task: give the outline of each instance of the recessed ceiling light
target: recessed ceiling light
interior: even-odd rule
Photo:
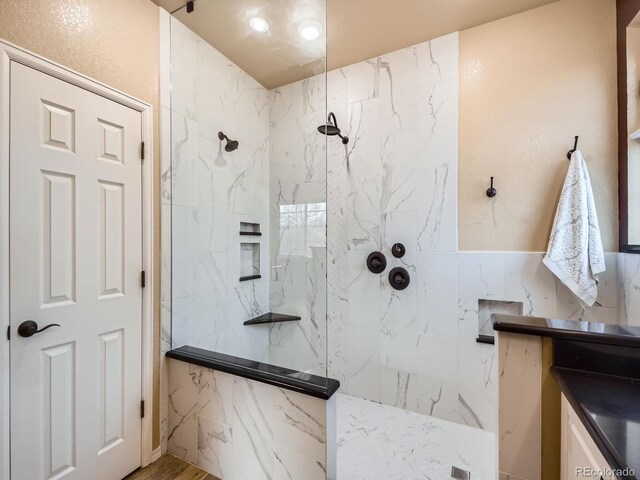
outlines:
[[[254,17],[250,19],[249,24],[251,28],[255,31],[260,33],[264,33],[268,31],[269,29],[269,25],[267,21],[262,18],[258,17]]]
[[[323,31],[323,27],[319,22],[311,20],[301,23],[299,27],[299,32],[302,38],[308,41],[312,41],[318,39]]]

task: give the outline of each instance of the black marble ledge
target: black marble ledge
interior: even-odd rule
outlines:
[[[551,370],[563,393],[612,469],[622,472],[616,478],[626,480],[637,480],[640,473],[640,411],[638,407],[640,395],[640,380],[581,371],[554,366]]]
[[[589,322],[522,316],[499,314],[492,314],[493,325],[494,331],[548,337],[557,339],[572,340],[623,346],[640,347],[640,327],[636,327]]]
[[[284,314],[280,314],[272,312],[267,313],[243,322],[243,325],[258,325],[275,323],[297,321],[301,320],[301,316],[296,316]]]
[[[300,393],[325,400],[330,399],[340,387],[339,381],[332,379],[269,364],[189,346],[183,346],[166,352],[166,356],[173,359],[224,372]]]

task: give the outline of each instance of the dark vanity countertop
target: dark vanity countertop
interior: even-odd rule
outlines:
[[[621,475],[616,477],[625,480],[638,480],[640,473],[640,380],[636,379],[594,373],[553,366],[552,372],[562,391],[607,461],[612,469],[623,471],[628,468],[635,471],[635,475]]]
[[[573,340],[624,346],[640,347],[640,327],[636,327],[589,322],[521,316],[498,314],[493,314],[493,327],[495,331],[549,337],[558,339]]]
[[[339,389],[340,383],[336,380],[286,368],[211,351],[189,346],[183,346],[165,353],[167,357],[261,382],[307,395],[327,400]]]

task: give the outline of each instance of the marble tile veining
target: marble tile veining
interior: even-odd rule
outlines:
[[[336,435],[334,429],[336,412],[331,399],[327,401],[270,385],[172,359],[168,363],[169,377],[168,452],[199,467],[223,480],[256,479],[300,479],[335,480],[335,461]]]
[[[360,450],[366,446],[356,433],[365,431],[374,449],[355,463],[371,476],[363,477],[349,470],[349,478],[443,478],[444,470],[414,453],[423,449],[416,440],[443,431],[439,423],[423,414],[488,431],[484,432],[457,427],[471,438],[485,439],[496,429],[497,379],[495,347],[477,343],[479,317],[486,318],[477,301],[520,302],[526,315],[640,324],[640,261],[636,255],[608,254],[597,305],[586,312],[542,264],[542,253],[457,252],[458,114],[458,33],[443,37],[331,72],[321,75],[267,92],[213,48],[173,19],[171,46],[175,58],[171,102],[162,106],[163,124],[172,123],[171,138],[163,143],[162,182],[163,219],[174,231],[163,230],[163,241],[170,245],[174,256],[162,256],[163,276],[173,280],[162,284],[162,349],[189,344],[299,369],[328,374],[340,380],[345,393],[407,410],[379,410],[408,431],[407,436],[363,413],[386,407],[341,397],[340,405],[357,414],[362,428],[342,431]],[[204,464],[224,478],[234,455],[228,441],[246,445],[256,453],[244,466],[257,478],[296,478],[301,468],[314,478],[322,464],[321,417],[295,409],[302,402],[273,391],[273,421],[261,422],[247,385],[235,385],[240,401],[231,394],[235,383],[224,376],[204,376],[166,388],[162,434],[177,456]],[[239,222],[261,223],[261,281],[239,283]],[[283,227],[283,212],[296,209],[297,221],[308,223],[307,208],[325,205],[316,228],[326,228],[326,243],[292,245],[292,231]],[[402,293],[391,289],[385,275],[372,275],[366,268],[366,255],[376,249],[386,254],[389,266],[403,266],[411,273],[411,286]],[[242,321],[272,310],[302,317],[296,324],[246,328]],[[349,146],[317,134],[316,127],[326,118],[326,104],[350,139]],[[427,440],[434,444],[434,459],[451,458],[462,468],[477,461],[466,454],[454,455],[445,440]],[[224,152],[215,134],[221,129],[242,143],[238,152]],[[400,241],[408,248],[402,260],[391,256],[390,247]],[[187,399],[195,390],[197,405]]]
[[[475,480],[496,480],[496,465],[495,434],[423,415],[341,394],[338,399],[338,480],[417,480],[421,479],[442,480],[450,477],[451,466],[457,466],[471,472],[471,478]]]

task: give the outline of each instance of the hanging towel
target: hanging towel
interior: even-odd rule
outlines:
[[[573,154],[560,198],[544,263],[581,301],[586,306],[593,306],[597,297],[598,274],[605,271],[604,255],[591,183],[586,164],[580,151],[576,150]]]

